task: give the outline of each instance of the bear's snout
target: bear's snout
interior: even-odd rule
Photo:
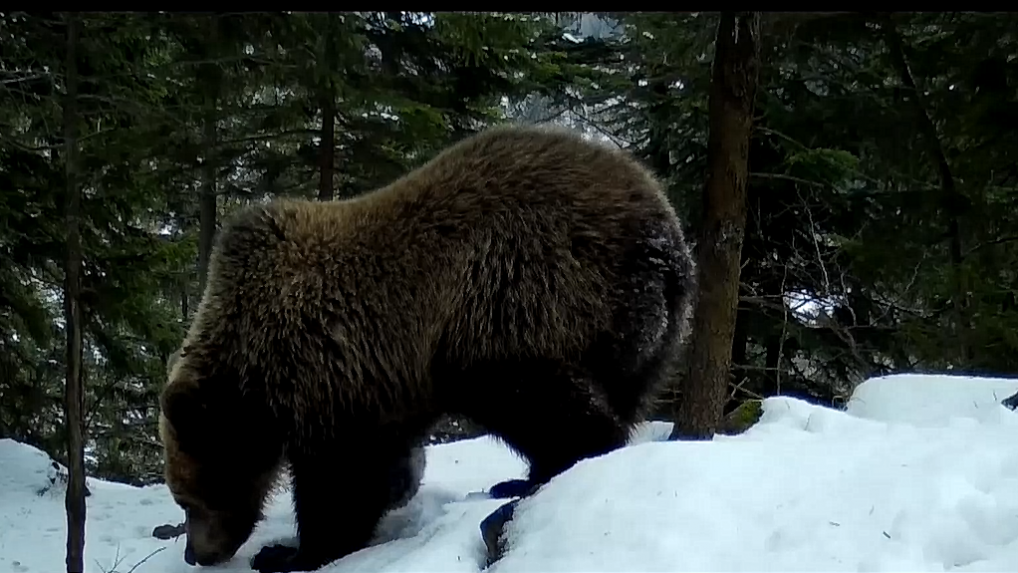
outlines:
[[[203,566],[203,567],[215,565],[223,561],[223,555],[220,553],[214,553],[198,554],[195,550],[193,545],[189,539],[185,546],[184,555],[184,561],[191,566]]]

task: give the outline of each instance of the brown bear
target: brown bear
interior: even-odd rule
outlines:
[[[312,570],[366,546],[384,512],[409,499],[423,472],[422,438],[442,413],[466,417],[499,438],[529,461],[528,483],[541,485],[582,459],[603,454],[626,444],[632,427],[643,419],[688,330],[695,267],[678,219],[656,179],[628,154],[558,129],[500,126],[469,137],[390,185],[353,199],[328,202],[285,200],[243,208],[221,228],[211,259],[206,291],[161,397],[161,436],[165,445],[167,485],[186,513],[188,563],[215,564],[231,558],[253,531],[268,493],[285,463],[291,476],[299,547],[265,546],[251,565],[262,572]]]

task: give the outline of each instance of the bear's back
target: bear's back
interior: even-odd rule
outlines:
[[[562,356],[582,351],[596,335],[611,328],[619,297],[633,294],[617,292],[627,259],[634,255],[634,241],[654,239],[684,249],[680,225],[657,180],[628,154],[581,138],[566,130],[528,127],[493,128],[454,146],[392,186],[393,196],[403,196],[400,221],[417,220],[420,229],[441,229],[422,243],[429,253],[456,251],[455,270],[440,305],[449,309],[450,320],[442,335],[443,351],[462,361],[517,355]]]
[[[660,187],[649,172],[625,154],[557,129],[502,127],[466,139],[390,185],[354,199],[328,202],[286,200],[246,209],[224,227],[214,259],[216,312],[206,327],[240,335],[250,362],[321,364],[342,380],[367,376],[394,384],[390,392],[400,395],[408,386],[396,381],[419,376],[437,351],[447,360],[464,363],[515,356],[570,356],[585,349],[598,334],[610,330],[620,305],[634,293],[619,291],[635,246],[658,238],[681,245],[681,229]]]
[[[424,165],[377,193],[391,193],[409,204],[450,207],[453,213],[463,212],[475,215],[479,212],[519,209],[560,208],[577,215],[593,213],[603,216],[621,206],[657,209],[667,206],[658,183],[650,172],[624,152],[585,139],[574,133],[561,128],[503,126],[489,129],[452,146]]]

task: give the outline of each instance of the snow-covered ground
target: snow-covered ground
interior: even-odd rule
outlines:
[[[669,424],[647,424],[628,448],[581,463],[520,504],[509,530],[509,551],[491,570],[499,572],[617,571],[1018,571],[1018,415],[998,403],[1018,390],[1018,381],[938,376],[896,376],[870,380],[858,388],[845,412],[813,406],[791,398],[765,400],[763,420],[743,435],[695,443],[666,442]],[[488,485],[523,474],[524,464],[495,440],[479,439],[429,447],[425,484],[410,506],[385,518],[374,545],[327,567],[322,571],[479,571],[484,558],[478,523],[504,502],[480,494]],[[56,473],[45,454],[5,439],[0,442],[0,573],[64,571],[65,518],[61,483],[40,494]],[[135,573],[198,571],[182,562],[183,538],[163,542],[150,536],[154,525],[179,522],[182,516],[163,486],[137,488],[89,479],[86,571],[125,573],[155,551]],[[274,498],[265,521],[231,563],[207,571],[248,571],[249,558],[266,542],[294,537],[288,493]]]

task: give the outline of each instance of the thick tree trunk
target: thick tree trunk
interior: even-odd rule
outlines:
[[[65,97],[63,107],[64,153],[66,183],[65,206],[66,243],[67,253],[65,275],[64,305],[66,337],[66,372],[65,409],[67,428],[68,484],[65,497],[67,520],[66,566],[68,573],[81,573],[83,569],[86,512],[85,489],[82,360],[82,311],[80,305],[80,288],[82,256],[79,222],[81,215],[77,168],[78,151],[77,130],[77,64],[78,23],[76,15],[69,13],[66,17],[67,35],[66,40]]]
[[[708,173],[704,193],[704,219],[697,251],[700,278],[697,308],[694,314],[692,338],[688,363],[689,370],[682,384],[682,397],[672,438],[711,439],[715,433],[722,415],[730,378],[732,347],[737,312],[741,254],[746,218],[746,186],[748,171],[748,156],[759,64],[759,13],[723,12],[718,28],[709,99]]]
[[[320,108],[322,115],[322,126],[320,142],[319,159],[320,180],[318,197],[320,201],[329,201],[335,198],[334,183],[335,129],[335,116],[336,112],[335,97],[331,82],[327,82],[320,95]]]

